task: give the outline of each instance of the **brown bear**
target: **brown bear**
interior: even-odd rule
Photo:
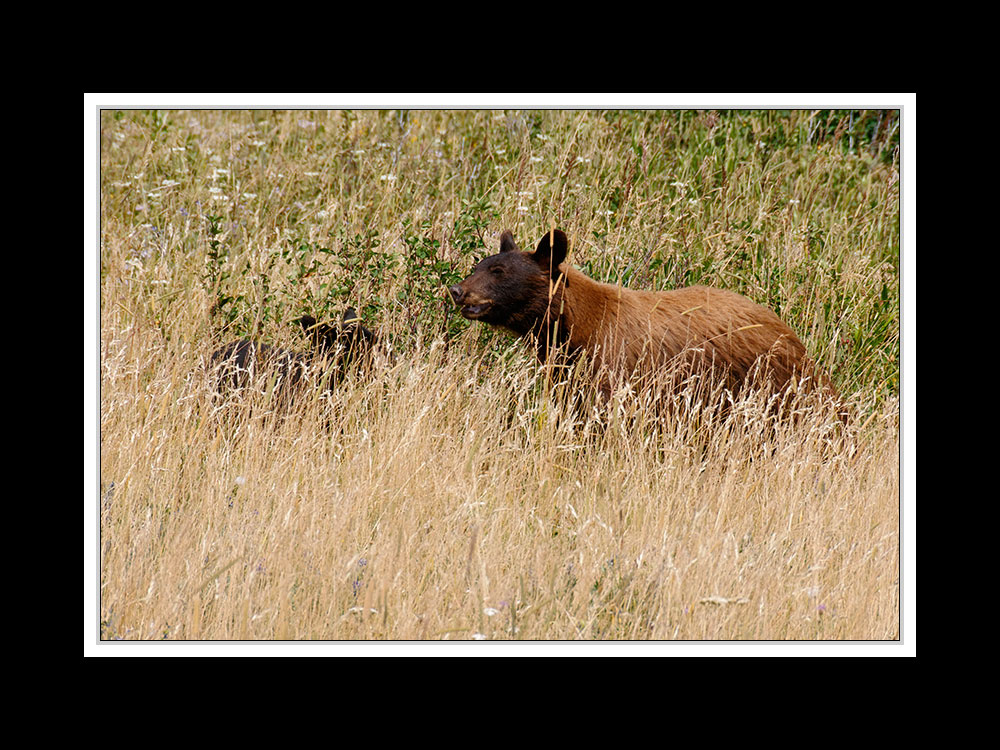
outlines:
[[[534,252],[521,252],[509,230],[502,233],[499,253],[479,261],[468,278],[448,290],[464,317],[500,327],[534,341],[539,359],[545,363],[553,351],[563,351],[571,358],[585,352],[596,372],[601,392],[607,397],[623,377],[635,381],[639,376],[656,377],[670,370],[684,380],[697,373],[712,373],[712,380],[735,392],[750,376],[779,391],[794,381],[798,389],[830,388],[829,379],[817,372],[799,338],[775,313],[734,292],[701,286],[664,291],[640,291],[595,281],[565,262],[570,244],[564,232],[555,229],[541,238]]]
[[[319,323],[311,316],[305,315],[295,321],[304,330],[312,344],[311,352],[292,351],[247,339],[230,342],[214,352],[211,357],[211,366],[217,377],[220,390],[244,387],[260,376],[274,376],[281,395],[290,395],[292,390],[311,380],[326,390],[332,389],[342,377],[348,366],[371,353],[376,341],[376,335],[363,325],[353,308],[348,308],[340,324]]]

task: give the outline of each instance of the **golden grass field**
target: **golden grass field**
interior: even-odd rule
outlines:
[[[103,111],[99,114],[99,411],[99,488],[85,487],[85,515],[94,521],[100,641],[241,641],[897,641],[901,636],[899,164],[883,117],[871,125],[869,141],[852,149],[831,119],[824,138],[815,113],[632,113],[618,117],[599,111]],[[508,227],[528,247],[553,224],[578,238],[571,261],[593,276],[646,288],[701,282],[731,288],[779,310],[831,376],[852,412],[845,426],[804,402],[794,423],[772,424],[762,400],[748,393],[721,415],[680,394],[668,417],[655,418],[637,394],[619,392],[603,415],[570,404],[579,386],[572,374],[539,365],[521,342],[457,318],[444,292],[448,274],[464,275]],[[302,312],[333,319],[350,303],[384,342],[368,367],[353,370],[329,396],[310,389],[286,409],[262,386],[218,396],[205,364],[219,343],[246,335],[298,350],[306,344],[289,321]]]

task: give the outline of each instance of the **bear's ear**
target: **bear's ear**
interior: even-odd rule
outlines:
[[[304,315],[296,321],[307,334],[312,334],[312,330],[316,325],[316,319],[308,315]]]
[[[514,251],[520,251],[520,250],[510,230],[505,230],[502,234],[500,240],[500,252],[502,253]]]
[[[560,230],[556,229],[551,232],[547,232],[540,240],[534,254],[535,261],[546,271],[554,270],[565,261],[569,248],[567,235]]]
[[[329,336],[331,327],[327,324],[318,323],[316,319],[309,315],[305,315],[295,321],[300,325],[310,341],[312,346],[321,348],[326,346],[326,340]]]
[[[345,311],[342,318],[342,324],[345,325],[356,323],[359,323],[361,319],[359,317],[353,307],[348,307]]]

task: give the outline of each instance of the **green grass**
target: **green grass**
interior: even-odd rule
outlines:
[[[416,336],[456,335],[470,324],[456,317],[442,290],[464,276],[477,258],[496,250],[488,241],[509,226],[527,247],[551,224],[561,227],[578,240],[571,260],[596,278],[651,289],[706,284],[733,289],[775,309],[800,335],[845,391],[869,390],[880,399],[899,392],[899,246],[898,115],[893,112],[854,113],[850,131],[846,113],[792,111],[514,112],[491,111],[337,112],[127,112],[105,112],[102,119],[102,279],[117,260],[137,283],[159,284],[161,306],[189,302],[176,283],[198,284],[211,301],[207,329],[275,336],[274,328],[300,311],[328,318],[350,300],[368,320],[387,325],[406,319],[402,348],[413,346]]]

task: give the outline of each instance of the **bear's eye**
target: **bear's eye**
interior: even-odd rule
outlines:
[[[498,266],[495,266],[490,269],[491,273],[496,276],[502,276],[504,272],[502,267]]]

